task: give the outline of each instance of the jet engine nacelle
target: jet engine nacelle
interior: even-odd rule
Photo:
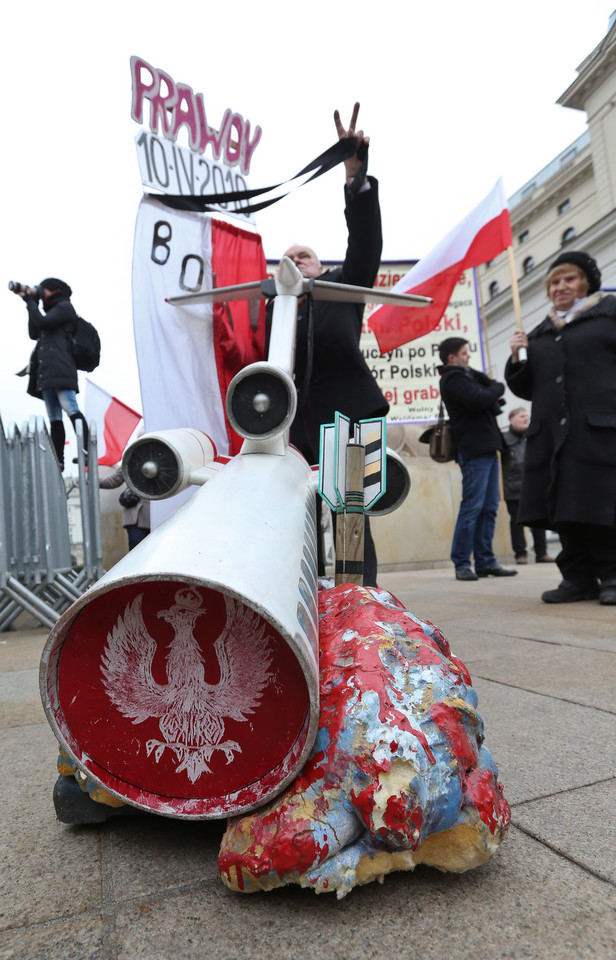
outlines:
[[[215,445],[208,435],[196,429],[180,428],[145,434],[127,447],[124,453],[122,464],[123,473],[127,483],[136,493],[145,498],[155,500],[167,498],[182,491],[191,484],[202,484],[211,476],[211,470],[204,469],[213,464],[222,465],[228,458],[218,461]]]
[[[266,361],[261,361],[249,365],[238,372],[229,385],[226,396],[226,410],[229,421],[238,434],[245,438],[255,440],[269,440],[282,435],[290,426],[297,410],[297,396],[293,379],[285,370]]]

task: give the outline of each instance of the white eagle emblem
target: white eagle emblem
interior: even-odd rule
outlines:
[[[251,609],[226,597],[226,625],[214,643],[220,674],[219,682],[210,685],[204,678],[204,657],[192,631],[197,618],[206,612],[200,595],[192,588],[177,591],[173,606],[157,614],[173,626],[175,634],[169,644],[166,660],[167,684],[160,684],[152,677],[152,663],[158,645],[145,627],[141,609],[143,593],[129,603],[108,636],[102,659],[101,671],[106,692],[119,711],[136,725],[150,718],[158,718],[162,740],[148,740],[145,745],[148,757],[153,753],[157,764],[167,747],[174,753],[177,761],[176,772],[185,771],[192,784],[204,773],[211,773],[208,762],[215,750],[223,750],[230,764],[235,752],[243,752],[235,740],[223,740],[226,719],[244,722],[260,703],[264,688],[275,677],[270,669],[272,653],[266,634],[267,627]]]

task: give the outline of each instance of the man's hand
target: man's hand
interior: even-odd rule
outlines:
[[[528,345],[528,338],[524,331],[517,329],[510,340],[510,344],[513,362],[519,362],[519,353],[520,349],[527,349]]]
[[[363,130],[356,130],[356,124],[360,105],[357,101],[354,106],[349,128],[345,129],[341,121],[339,110],[334,111],[334,120],[339,138],[343,139],[351,137],[356,137],[357,141],[357,151],[353,156],[344,161],[346,170],[347,185],[349,186],[354,180],[362,165],[364,149],[369,143],[369,138],[364,136]]]

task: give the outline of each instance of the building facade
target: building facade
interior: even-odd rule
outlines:
[[[550,263],[567,248],[586,251],[595,258],[601,270],[603,289],[616,288],[616,12],[611,16],[607,34],[577,69],[577,78],[557,101],[561,106],[586,112],[588,126],[586,131],[509,199],[515,266],[524,330],[529,331],[545,317],[548,307],[544,281]],[[494,376],[501,379],[509,351],[509,339],[515,327],[515,315],[508,257],[506,253],[478,269],[484,300]],[[508,405],[513,405],[517,399],[508,394]]]

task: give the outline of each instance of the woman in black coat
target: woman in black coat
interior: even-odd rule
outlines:
[[[532,402],[532,418],[526,435],[527,445],[518,519],[522,524],[553,529],[559,534],[562,550],[556,560],[564,579],[557,589],[545,592],[541,597],[548,604],[598,598],[602,604],[616,604],[616,297],[600,293],[601,276],[595,261],[587,253],[570,251],[560,255],[552,264],[546,278],[547,294],[553,305],[546,319],[527,336],[518,330],[511,339],[512,357],[508,360],[504,376],[513,394]],[[519,349],[527,348],[528,360],[520,361]]]
[[[36,292],[28,290],[19,294],[25,299],[28,312],[28,327],[30,339],[37,341],[30,363],[30,373],[28,393],[44,400],[50,422],[51,439],[60,467],[64,467],[65,432],[62,417],[65,410],[76,430],[76,420],[82,420],[84,444],[87,452],[88,438],[87,423],[77,404],[78,382],[77,370],[72,351],[72,340],[77,324],[78,317],[70,299],[72,291],[69,285],[56,278],[46,278],[36,287]],[[39,308],[39,298],[42,298],[42,314]]]

